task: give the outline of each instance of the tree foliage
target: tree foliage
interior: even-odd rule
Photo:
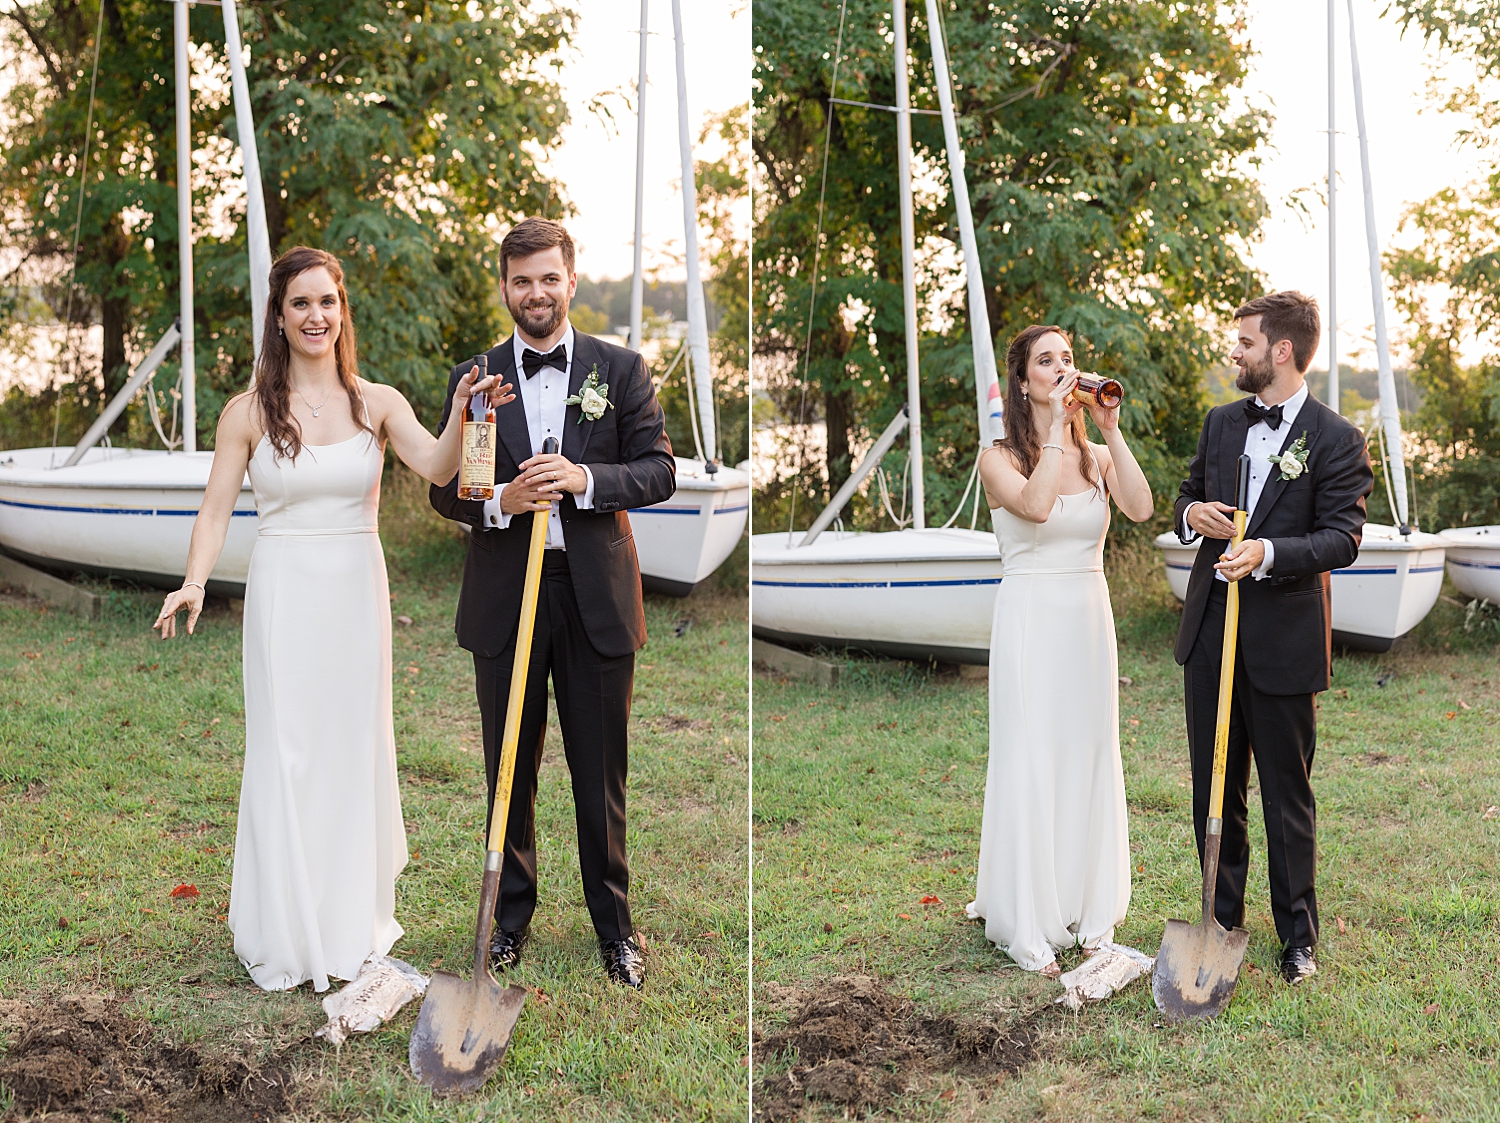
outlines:
[[[1407,210],[1401,225],[1416,241],[1386,254],[1394,299],[1411,332],[1412,377],[1424,389],[1424,401],[1411,422],[1416,453],[1412,467],[1417,486],[1417,515],[1426,529],[1500,523],[1500,165],[1492,138],[1500,119],[1500,103],[1491,80],[1500,70],[1500,4],[1492,0],[1423,0],[1392,5],[1404,31],[1422,35],[1441,51],[1468,59],[1478,78],[1446,91],[1447,107],[1469,114],[1478,124],[1464,138],[1481,157],[1487,169],[1475,183],[1450,186]],[[1462,355],[1481,352],[1478,362],[1465,362]]]
[[[365,376],[396,385],[429,417],[434,417],[448,364],[493,342],[501,322],[493,231],[523,214],[565,215],[566,202],[536,164],[567,118],[554,73],[576,17],[551,0],[504,0],[481,8],[454,0],[343,0],[336,4],[244,4],[241,19],[273,254],[298,243],[325,247],[345,261]],[[178,265],[172,6],[155,0],[38,0],[0,10],[0,32],[21,73],[7,98],[0,181],[12,291],[30,284],[59,317],[67,306],[67,262],[78,205],[79,161],[101,1],[103,8],[94,144],[83,211],[74,306],[78,320],[103,324],[104,394],[121,383],[126,355],[147,349],[175,316]],[[210,438],[220,403],[246,383],[252,352],[243,197],[220,9],[195,7],[190,22],[197,51],[193,121],[196,301],[201,439]]]
[[[1120,374],[1127,382],[1126,428],[1155,478],[1167,484],[1190,453],[1201,422],[1201,377],[1218,350],[1209,328],[1260,286],[1241,249],[1255,235],[1267,207],[1249,176],[1269,121],[1234,100],[1250,52],[1243,28],[1209,0],[1163,5],[1022,0],[980,6],[944,0],[942,12],[991,324],[1002,359],[1008,337],[1029,322],[1055,322],[1073,331],[1080,364]],[[756,155],[763,185],[756,211],[756,347],[766,388],[782,422],[820,417],[828,426],[827,486],[846,478],[851,446],[878,433],[903,400],[905,378],[894,113],[838,104],[829,131],[828,98],[893,105],[894,82],[889,5],[873,0],[849,0],[836,91],[830,89],[840,8],[838,0],[766,0],[755,7]],[[977,436],[964,296],[956,252],[934,252],[958,242],[939,120],[922,114],[911,123],[918,187],[919,298],[932,312],[920,346],[929,521],[951,512],[975,459]],[[937,108],[922,5],[909,4],[912,104]],[[791,487],[805,489],[808,517],[824,496],[815,472],[768,487],[760,512],[784,526]],[[816,317],[809,338],[807,322],[825,134],[830,138]],[[855,507],[855,522],[876,526],[878,510]]]

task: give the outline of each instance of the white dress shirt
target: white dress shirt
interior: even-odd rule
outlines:
[[[1247,501],[1247,513],[1252,516],[1273,468],[1271,458],[1280,452],[1287,433],[1279,428],[1274,430],[1262,419],[1248,428],[1243,451],[1250,456],[1251,462]],[[1282,404],[1282,425],[1290,428],[1308,396],[1308,389],[1305,383],[1300,389]],[[1251,576],[1259,581],[1269,576],[1274,562],[1274,547],[1270,539],[1260,539],[1265,551],[1264,561],[1252,571]],[[1199,533],[1187,524],[1187,516],[1198,503],[1194,502],[1184,509],[1181,530],[1186,542],[1190,543],[1199,537]],[[1228,582],[1223,572],[1215,572],[1216,579]],[[1254,401],[1264,409],[1266,405],[1257,394]]]
[[[526,419],[533,456],[540,454],[546,437],[556,438],[561,448],[566,417],[566,405],[575,338],[574,330],[569,323],[560,342],[566,353],[566,369],[560,371],[551,365],[544,366],[531,378],[526,377],[523,362],[523,352],[534,349],[524,344],[517,333],[513,335],[515,379]],[[512,516],[501,511],[501,499],[506,483],[496,487],[494,497],[484,502],[483,523],[485,527],[508,529]],[[549,516],[546,543],[547,549],[566,549],[558,502],[553,504]],[[591,509],[593,505],[594,479],[588,465],[580,465],[587,481],[584,493],[573,496],[578,509]]]

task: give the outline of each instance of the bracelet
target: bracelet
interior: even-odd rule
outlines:
[[[181,587],[184,589],[188,587],[197,587],[206,594],[206,588],[201,583],[184,581]]]
[[[1044,450],[1050,448],[1057,449],[1060,453],[1066,451],[1062,445],[1054,443],[1045,443],[1040,447]]]

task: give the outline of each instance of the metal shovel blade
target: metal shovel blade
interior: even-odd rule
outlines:
[[[1152,990],[1156,1006],[1171,1022],[1212,1018],[1222,1012],[1232,998],[1248,943],[1248,932],[1240,927],[1228,932],[1212,918],[1196,925],[1180,920],[1168,920],[1155,963]]]
[[[503,987],[486,972],[471,981],[446,971],[434,971],[409,1045],[409,1060],[416,1079],[441,1094],[462,1094],[481,1088],[502,1062],[528,992],[523,987]]]

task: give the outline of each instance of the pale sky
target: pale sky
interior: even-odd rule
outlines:
[[[579,33],[562,80],[572,119],[560,147],[544,165],[563,182],[577,212],[568,225],[579,246],[578,272],[595,277],[627,277],[632,267],[636,130],[634,87],[638,73],[639,0],[579,0]],[[684,215],[680,190],[681,169],[671,0],[650,0],[644,234],[647,273],[656,262],[660,279],[677,281],[685,275],[681,263]],[[748,0],[682,0],[690,130],[695,146],[705,118],[749,101],[750,13]],[[614,120],[604,120],[587,108],[594,98],[618,91],[605,98]],[[704,148],[695,155],[713,157],[719,150]]]
[[[1258,52],[1247,82],[1247,95],[1256,103],[1270,106],[1275,116],[1271,145],[1259,174],[1272,210],[1261,241],[1251,246],[1251,258],[1277,288],[1296,288],[1316,294],[1325,317],[1325,340],[1312,366],[1327,369],[1326,323],[1329,288],[1327,206],[1321,201],[1327,172],[1327,4],[1298,0],[1253,0],[1249,17],[1251,42]],[[1354,7],[1367,123],[1378,244],[1383,252],[1393,244],[1402,211],[1447,186],[1479,179],[1483,166],[1476,151],[1454,143],[1465,121],[1437,110],[1427,92],[1433,54],[1413,32],[1402,40],[1394,20],[1378,18],[1383,5],[1375,0],[1356,0]],[[1336,126],[1338,132],[1337,263],[1341,361],[1374,368],[1374,319],[1350,61],[1347,0],[1338,0],[1335,38]],[[1403,324],[1390,302],[1387,285],[1387,322],[1395,365],[1404,363]],[[1289,197],[1302,187],[1309,214],[1301,216],[1288,205]],[[1447,77],[1463,81],[1473,67],[1448,64]]]

